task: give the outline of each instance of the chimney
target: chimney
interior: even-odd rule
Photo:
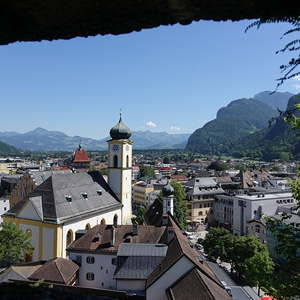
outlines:
[[[137,224],[133,224],[132,234],[133,236],[138,235],[138,225]]]
[[[169,223],[169,216],[167,215],[162,215],[162,226],[167,226]]]
[[[115,245],[116,231],[114,226],[111,226],[110,231],[110,242],[111,246],[114,246]]]

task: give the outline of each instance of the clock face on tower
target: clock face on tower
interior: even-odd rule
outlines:
[[[115,144],[112,146],[112,149],[114,152],[118,152],[119,150],[119,145]]]
[[[126,145],[126,151],[129,151],[129,145]]]

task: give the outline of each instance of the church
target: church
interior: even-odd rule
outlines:
[[[120,115],[119,121],[110,131],[111,139],[107,141],[108,145],[108,165],[109,169],[108,184],[99,172],[80,173],[74,172],[61,174],[55,173],[43,182],[27,197],[20,201],[3,216],[4,221],[14,222],[18,228],[29,233],[31,237],[31,243],[34,247],[32,256],[27,257],[27,261],[46,260],[56,257],[66,257],[66,248],[73,242],[75,238],[80,236],[83,232],[99,224],[112,224],[117,225],[130,224],[132,215],[131,193],[132,163],[132,146],[133,142],[129,139],[131,135],[130,129],[124,124]]]

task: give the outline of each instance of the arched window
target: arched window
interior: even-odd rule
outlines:
[[[116,214],[113,219],[113,225],[116,226],[118,225],[118,215]]]
[[[29,237],[30,239],[32,236],[32,230],[30,229],[26,229],[26,233]]]
[[[113,167],[116,168],[118,167],[118,157],[119,156],[115,155],[113,157]]]
[[[91,229],[91,226],[88,222],[85,227],[85,230],[87,230]]]
[[[100,223],[101,225],[105,225],[106,224],[106,220],[103,218]]]
[[[74,235],[72,230],[70,229],[67,233],[67,241],[66,246],[68,246],[72,243],[74,239]]]
[[[127,155],[126,158],[126,167],[129,168],[129,155]]]

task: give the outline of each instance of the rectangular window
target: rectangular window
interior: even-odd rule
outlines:
[[[94,273],[88,272],[90,273],[86,273],[86,279],[90,281],[93,281],[94,279]]]
[[[87,258],[86,256],[86,262],[89,264],[94,264],[95,260],[96,259],[92,256],[88,256]]]

